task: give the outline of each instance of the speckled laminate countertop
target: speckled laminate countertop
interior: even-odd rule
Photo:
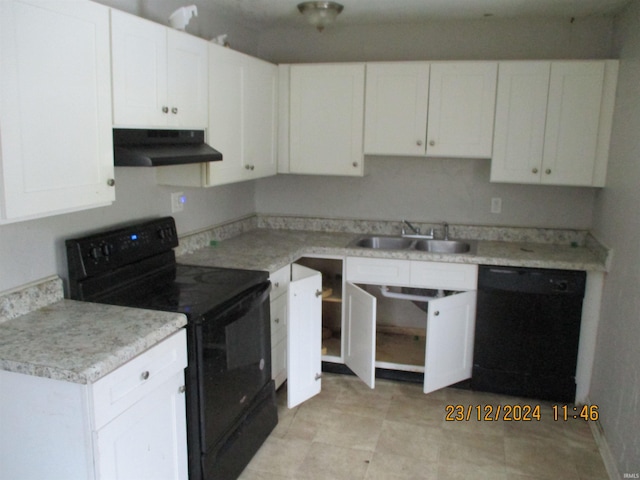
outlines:
[[[138,309],[68,300],[60,300],[56,302],[0,324],[0,369],[20,373],[84,384],[94,382],[169,336],[187,323],[183,314]]]
[[[497,265],[593,271],[606,271],[606,266],[601,254],[589,247],[527,242],[478,241],[476,253],[460,254],[446,254],[406,250],[383,250],[354,247],[349,245],[363,234],[258,228],[210,246],[179,256],[178,261],[182,263],[234,268],[266,270],[272,273],[303,256],[316,254],[346,256],[404,259],[459,263]]]

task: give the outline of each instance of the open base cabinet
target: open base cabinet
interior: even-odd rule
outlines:
[[[293,264],[289,298],[288,345],[288,407],[292,408],[318,393],[321,388],[321,361],[344,364],[370,387],[374,389],[376,368],[419,373],[424,373],[424,392],[428,393],[471,377],[475,320],[477,266],[403,260],[351,258],[305,257]],[[406,278],[399,280],[396,274],[406,270]],[[392,273],[386,279],[383,272],[386,268]],[[369,268],[376,275],[366,275]]]

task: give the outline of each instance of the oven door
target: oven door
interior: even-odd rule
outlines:
[[[271,381],[269,282],[264,282],[247,291],[224,308],[206,315],[194,325],[198,378],[198,396],[201,452],[205,453],[231,435],[247,411],[253,407],[253,403],[264,386]]]

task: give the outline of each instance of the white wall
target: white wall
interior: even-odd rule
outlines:
[[[215,6],[205,7],[201,5],[198,9],[198,16],[191,19],[185,30],[189,33],[208,40],[222,34],[228,34],[228,40],[233,48],[251,55],[257,55],[258,33],[253,26],[243,22],[239,22],[216,9]],[[139,16],[164,25],[168,25],[168,19],[171,13],[181,6],[191,5],[193,2],[177,0],[93,0],[99,3]]]
[[[489,183],[489,159],[453,159],[385,157],[366,157],[365,164],[366,176],[361,178],[296,175],[282,175],[259,180],[256,189],[256,207],[258,212],[327,217],[396,220],[404,219],[421,221],[487,225],[530,226],[587,229],[591,226],[594,195],[595,189],[501,184]],[[491,214],[490,208],[492,196],[502,198],[502,214]]]
[[[634,0],[616,23],[615,49],[621,60],[607,186],[597,197],[594,219],[594,231],[603,242],[614,249],[613,264],[605,284],[592,383],[591,401],[599,406],[601,423],[608,443],[614,455],[620,474],[640,474],[640,334],[640,85],[640,0]]]
[[[179,233],[190,232],[250,214],[255,211],[253,182],[246,182],[230,186],[225,186],[208,189],[157,186],[154,168],[117,167],[115,173],[116,187],[116,202],[111,206],[0,226],[0,292],[56,274],[66,279],[67,270],[64,239],[140,219],[169,215],[174,216]],[[170,192],[184,192],[188,198],[183,212],[172,214],[170,206]]]
[[[374,26],[341,26],[339,20],[321,33],[306,24],[301,28],[276,29],[260,33],[258,56],[277,63],[288,63],[342,61],[443,60],[502,59],[606,58],[610,55],[611,18],[594,17],[586,19],[578,19],[571,23],[569,19],[540,19],[536,20],[498,19],[437,21],[421,24],[409,24]]]
[[[288,175],[257,181],[256,203],[259,213],[270,213],[393,220],[404,218],[422,221],[446,221],[459,223],[587,229],[591,227],[593,206],[597,189],[527,186],[489,183],[489,160],[426,159],[367,157],[364,164],[369,176],[358,179]],[[278,63],[396,60],[431,60],[609,58],[611,49],[612,18],[601,17],[579,20],[502,20],[456,21],[403,25],[341,27],[338,22],[321,33],[310,27],[271,30],[261,34],[258,53],[262,57]],[[490,214],[491,197],[503,198],[503,214]]]

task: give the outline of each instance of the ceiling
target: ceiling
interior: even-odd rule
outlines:
[[[336,21],[342,25],[403,23],[453,19],[458,20],[463,19],[537,17],[581,18],[614,14],[631,1],[639,0],[338,0],[345,8]],[[215,10],[240,21],[253,23],[263,28],[276,27],[300,27],[306,24],[296,7],[300,0],[185,0],[184,5],[195,3],[200,7]]]

